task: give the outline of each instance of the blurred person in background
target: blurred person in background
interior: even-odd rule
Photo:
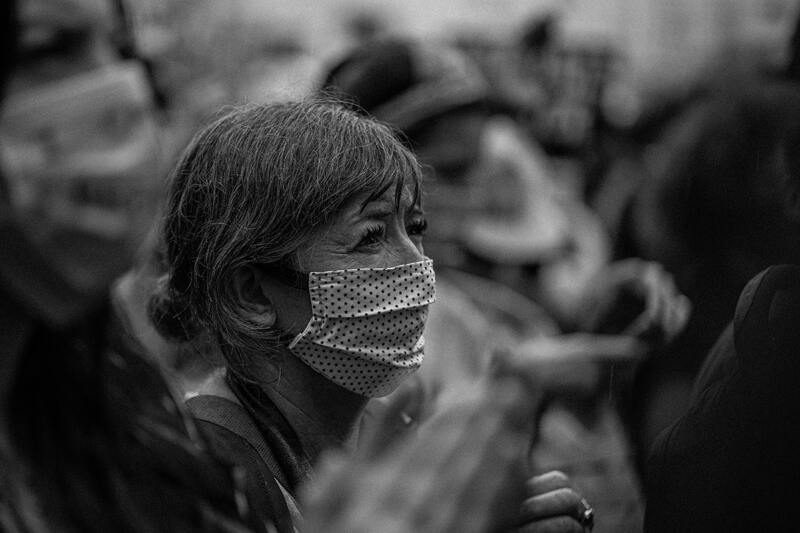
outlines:
[[[683,413],[689,399],[692,384],[709,349],[729,321],[738,297],[748,280],[771,264],[796,263],[800,257],[800,244],[794,179],[790,176],[783,158],[789,126],[800,117],[800,89],[793,83],[775,78],[726,79],[724,84],[712,86],[705,95],[697,98],[673,121],[657,143],[650,147],[643,175],[624,209],[616,235],[626,253],[662,262],[674,275],[679,288],[692,299],[694,311],[685,331],[673,343],[664,357],[654,358],[642,367],[636,386],[635,432],[644,450],[649,447],[659,433]]]
[[[676,286],[692,300],[694,311],[686,328],[665,351],[663,356],[650,358],[640,369],[633,388],[632,432],[641,450],[648,450],[660,433],[684,413],[693,395],[692,389],[707,353],[728,323],[742,289],[751,278],[771,264],[795,263],[798,252],[793,180],[789,178],[782,154],[789,126],[796,120],[798,111],[797,66],[797,35],[787,49],[790,57],[785,72],[778,72],[772,61],[755,63],[743,50],[727,49],[707,65],[702,77],[690,85],[630,107],[610,105],[610,114],[628,115],[629,125],[614,132],[615,157],[593,200],[614,241],[615,257],[640,257],[661,262],[675,276]]]
[[[181,342],[166,338],[160,333],[149,318],[149,302],[161,279],[166,275],[168,267],[158,224],[153,224],[143,243],[135,253],[130,268],[115,281],[111,288],[111,300],[115,310],[115,317],[119,324],[119,334],[114,338],[115,343],[125,345],[129,349],[143,353],[161,366],[161,370],[179,395],[195,389],[213,372],[225,364],[218,347],[212,339],[194,342]]]
[[[402,146],[387,127],[330,102],[311,100],[248,106],[229,111],[201,131],[190,144],[174,172],[163,230],[168,271],[150,303],[154,324],[167,338],[185,342],[215,342],[226,360],[225,372],[213,375],[186,402],[215,451],[247,472],[248,494],[259,515],[274,522],[281,532],[303,527],[303,507],[297,501],[301,488],[309,484],[322,454],[329,449],[356,450],[381,406],[371,399],[390,395],[421,366],[423,355],[422,333],[434,295],[433,263],[423,253],[422,238],[426,225],[420,206],[421,171],[412,153]],[[523,500],[500,500],[490,516],[505,515],[506,526],[520,525],[531,531],[579,531],[590,524],[592,511],[560,473],[529,480],[532,501],[520,511]],[[396,413],[394,433],[413,429],[413,408]],[[427,514],[441,518],[473,512],[457,503],[447,509],[429,508]],[[397,486],[404,499],[417,491],[414,484]],[[504,474],[490,482],[499,489],[512,481]],[[532,426],[536,401],[524,408]],[[376,436],[387,441],[391,435],[381,429]],[[520,450],[514,446],[502,452],[515,456]],[[388,476],[382,481],[391,487],[396,480]],[[384,531],[380,523],[367,526]]]
[[[670,277],[656,265],[633,260],[608,267],[605,238],[592,214],[574,198],[565,197],[553,183],[541,151],[526,143],[517,126],[506,116],[493,116],[487,104],[488,90],[480,72],[461,54],[445,46],[399,39],[389,39],[362,45],[333,67],[325,79],[322,90],[351,103],[353,107],[393,126],[423,162],[425,191],[423,204],[429,223],[425,249],[437,263],[437,301],[425,332],[430,356],[419,377],[431,411],[439,394],[446,405],[448,395],[459,396],[460,385],[483,373],[491,352],[501,346],[540,361],[540,379],[560,392],[559,401],[545,415],[534,464],[565,469],[600,504],[608,531],[637,530],[641,520],[638,484],[631,466],[628,447],[618,415],[606,400],[607,381],[614,382],[613,363],[622,367],[638,359],[650,344],[657,347],[680,331],[688,316],[688,302],[676,293]],[[625,336],[559,335],[564,324],[571,328]],[[526,295],[537,295],[546,309],[531,301]]]
[[[135,59],[124,59],[116,43],[118,33],[125,31],[114,3],[104,0],[82,2],[30,0],[19,4],[20,32],[19,62],[8,81],[4,111],[2,115],[2,159],[6,181],[5,194],[8,200],[27,221],[36,221],[30,226],[41,229],[35,237],[57,257],[61,253],[85,255],[90,265],[96,260],[128,262],[129,253],[109,254],[107,247],[92,245],[135,242],[146,232],[154,213],[145,208],[157,195],[163,167],[160,163],[159,130],[152,88],[143,65]],[[77,283],[91,283],[91,272],[79,264],[70,271]]]
[[[3,3],[3,38],[17,45],[16,64],[3,64],[5,98],[0,116],[1,169],[0,228],[0,391],[0,523],[4,531],[241,531],[248,519],[236,496],[238,489],[230,470],[206,455],[194,441],[196,433],[154,364],[129,351],[108,349],[116,325],[107,296],[108,284],[126,268],[149,216],[148,188],[158,177],[158,133],[151,87],[143,67],[135,60],[123,60],[115,35],[122,30],[116,4],[99,0],[24,1]],[[251,520],[255,532],[262,527]]]
[[[137,56],[125,3],[107,0],[77,2],[32,0],[20,3],[20,57],[7,90],[8,97],[2,117],[2,159],[6,176],[5,195],[30,227],[36,229],[37,245],[60,262],[63,255],[64,270],[79,284],[93,284],[92,264],[112,263],[115,271],[129,267],[131,243],[140,243],[154,222],[164,185],[167,164],[172,154],[173,132],[167,130],[164,109],[156,99],[157,92],[146,63]],[[135,299],[120,291],[114,302],[125,318],[135,316]],[[125,322],[124,332],[130,330],[131,339],[142,336]]]
[[[747,284],[735,308],[735,316],[707,356],[692,391],[689,406],[677,420],[660,434],[653,444],[647,465],[646,486],[647,504],[645,526],[646,532],[748,532],[761,529],[772,531],[790,531],[795,529],[794,503],[798,496],[796,475],[800,468],[797,450],[800,445],[800,395],[796,384],[800,378],[798,322],[800,318],[800,268],[796,265],[771,266]]]
[[[681,417],[659,435],[653,446],[648,463],[647,480],[648,503],[645,527],[647,532],[675,531],[742,532],[763,529],[773,531],[793,529],[796,519],[793,510],[798,494],[796,474],[799,470],[800,400],[797,384],[800,379],[798,322],[800,318],[800,268],[795,264],[771,266],[749,281],[739,297],[733,317],[704,360],[693,386],[689,406]],[[795,212],[800,170],[800,117],[795,116],[779,142],[780,163],[785,172],[785,214]]]

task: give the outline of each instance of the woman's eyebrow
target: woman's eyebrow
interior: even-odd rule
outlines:
[[[373,201],[362,207],[358,214],[360,217],[367,218],[383,218],[394,215],[396,211],[394,204],[386,200],[380,200],[378,201]]]
[[[386,203],[390,202],[385,197],[388,190],[393,184],[392,182],[387,182],[378,190],[368,196],[362,203],[359,212],[363,212],[367,207],[369,205],[375,203]]]

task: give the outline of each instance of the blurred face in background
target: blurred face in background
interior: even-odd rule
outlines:
[[[18,5],[20,55],[17,68],[8,86],[9,93],[19,93],[109,64],[118,60],[118,53],[110,39],[116,23],[112,5],[108,0],[19,0]]]
[[[505,264],[521,264],[546,260],[558,252],[566,240],[566,217],[554,200],[555,193],[549,171],[509,118],[492,117],[479,106],[447,113],[428,123],[413,135],[416,144],[416,152],[426,171],[424,205],[429,227],[426,237],[426,249],[440,265],[464,266],[467,251],[490,263]]]
[[[99,270],[112,269],[115,262],[129,262],[130,252],[152,219],[153,192],[160,178],[161,166],[157,126],[151,87],[140,61],[122,60],[114,40],[122,25],[112,3],[107,0],[21,0],[18,5],[19,21],[19,56],[17,66],[10,78],[0,119],[0,162],[10,201],[34,241],[65,269],[74,283],[91,285]]]
[[[430,122],[415,136],[417,142],[416,153],[425,171],[425,193],[424,204],[429,226],[426,242],[434,254],[439,256],[457,254],[457,250],[463,242],[465,224],[481,210],[485,192],[480,189],[475,169],[480,159],[481,137],[487,118],[483,112],[475,110],[466,110],[448,114]]]

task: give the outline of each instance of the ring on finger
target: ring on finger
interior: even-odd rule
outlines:
[[[585,498],[581,498],[581,503],[583,507],[583,510],[580,516],[579,522],[585,531],[591,532],[593,528],[594,524],[594,510]]]

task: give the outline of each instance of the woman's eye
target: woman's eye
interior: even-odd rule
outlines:
[[[376,226],[372,227],[368,227],[358,244],[359,247],[373,245],[378,243],[383,240],[385,231],[384,227],[380,226]]]
[[[407,228],[407,232],[409,236],[423,236],[427,230],[428,224],[426,219],[419,219],[409,224]]]

